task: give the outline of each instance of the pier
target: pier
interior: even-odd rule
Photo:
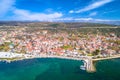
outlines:
[[[95,72],[96,70],[94,65],[93,62],[92,58],[90,56],[88,59],[88,56],[86,60],[85,58],[84,61],[86,64],[85,68],[86,66],[86,71],[89,72]]]
[[[80,66],[80,69],[85,70],[88,72],[95,72],[96,71],[93,61],[91,57],[85,57],[87,58],[82,58],[83,60],[84,65]]]
[[[81,56],[78,58],[73,57],[69,57],[57,56],[48,56],[48,58],[55,58],[68,59],[78,60],[82,60],[84,64],[85,70],[88,72],[95,72],[96,70],[96,69],[93,62],[92,57],[85,56]],[[45,56],[45,58],[46,58],[46,57]]]

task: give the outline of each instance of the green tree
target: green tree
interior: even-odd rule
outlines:
[[[96,49],[93,53],[94,56],[99,55],[100,51],[99,49]]]

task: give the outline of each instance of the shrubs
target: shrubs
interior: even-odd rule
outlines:
[[[99,55],[100,51],[99,49],[96,49],[93,53],[94,56]]]
[[[70,45],[65,45],[61,47],[61,48],[65,50],[72,49],[72,46]]]
[[[3,43],[5,44],[0,45],[0,51],[6,51],[6,52],[10,50],[9,45],[11,43],[7,42]]]

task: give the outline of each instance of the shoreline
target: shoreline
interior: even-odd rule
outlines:
[[[120,58],[120,54],[116,55],[114,55],[109,57],[101,58],[91,59],[94,61],[106,60],[111,59],[115,59]]]
[[[54,55],[50,55],[42,54],[38,56],[39,55],[28,55],[24,54],[24,57],[22,54],[18,57],[9,57],[11,58],[7,57],[8,58],[1,58],[1,53],[0,56],[0,61],[2,59],[2,61],[5,61],[9,63],[13,61],[24,60],[29,59],[42,58],[52,58],[63,59],[76,60],[81,61],[85,61],[82,63],[86,63],[86,66],[84,67],[87,72],[95,72],[96,71],[93,65],[92,58],[88,56],[80,56],[79,58],[75,57],[59,56]],[[15,54],[14,52],[14,55],[17,55],[17,53]],[[22,55],[23,57],[21,57]],[[4,53],[3,52],[3,54],[4,54]],[[12,60],[11,61],[11,59],[12,59]]]
[[[73,60],[84,61],[85,64],[86,62],[85,70],[88,72],[93,73],[91,72],[96,72],[96,68],[95,67],[94,62],[102,60],[106,60],[111,59],[120,58],[120,53],[119,55],[109,56],[111,57],[100,58],[92,59],[92,56],[87,56],[73,57],[63,56],[49,55],[44,54],[36,55],[22,54],[15,53],[5,52],[0,52],[0,61],[4,61],[9,63],[13,61],[24,60],[32,59],[39,58],[51,58],[64,59]]]
[[[16,59],[20,60],[23,59],[21,60],[26,59],[40,58],[55,58],[66,59],[77,60],[83,60],[83,57],[85,60],[85,58],[89,58],[89,56],[80,56],[80,58],[74,57],[61,56],[51,55],[42,54],[38,55],[34,55],[24,54],[13,53],[5,52],[0,52],[0,60],[3,59],[1,60],[6,60],[6,61],[10,59],[13,59],[18,60]],[[81,59],[81,58],[82,58],[82,59]]]
[[[111,59],[120,58],[120,54],[116,55],[113,55],[109,57],[106,57],[93,59],[92,56],[87,56],[73,57],[63,56],[49,55],[44,54],[36,55],[22,54],[15,53],[5,52],[0,52],[0,61],[3,60],[7,59],[6,60],[6,61],[10,59],[21,60],[27,59],[40,58],[56,58],[65,59],[78,60],[82,60],[91,58],[92,61],[96,61],[105,60]],[[4,55],[3,56],[3,54],[4,54]]]

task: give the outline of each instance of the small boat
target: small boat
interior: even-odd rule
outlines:
[[[86,70],[86,64],[87,63],[83,62],[84,64],[80,66],[81,71],[82,70]]]
[[[86,67],[83,65],[81,65],[80,68],[82,70],[86,70]]]

